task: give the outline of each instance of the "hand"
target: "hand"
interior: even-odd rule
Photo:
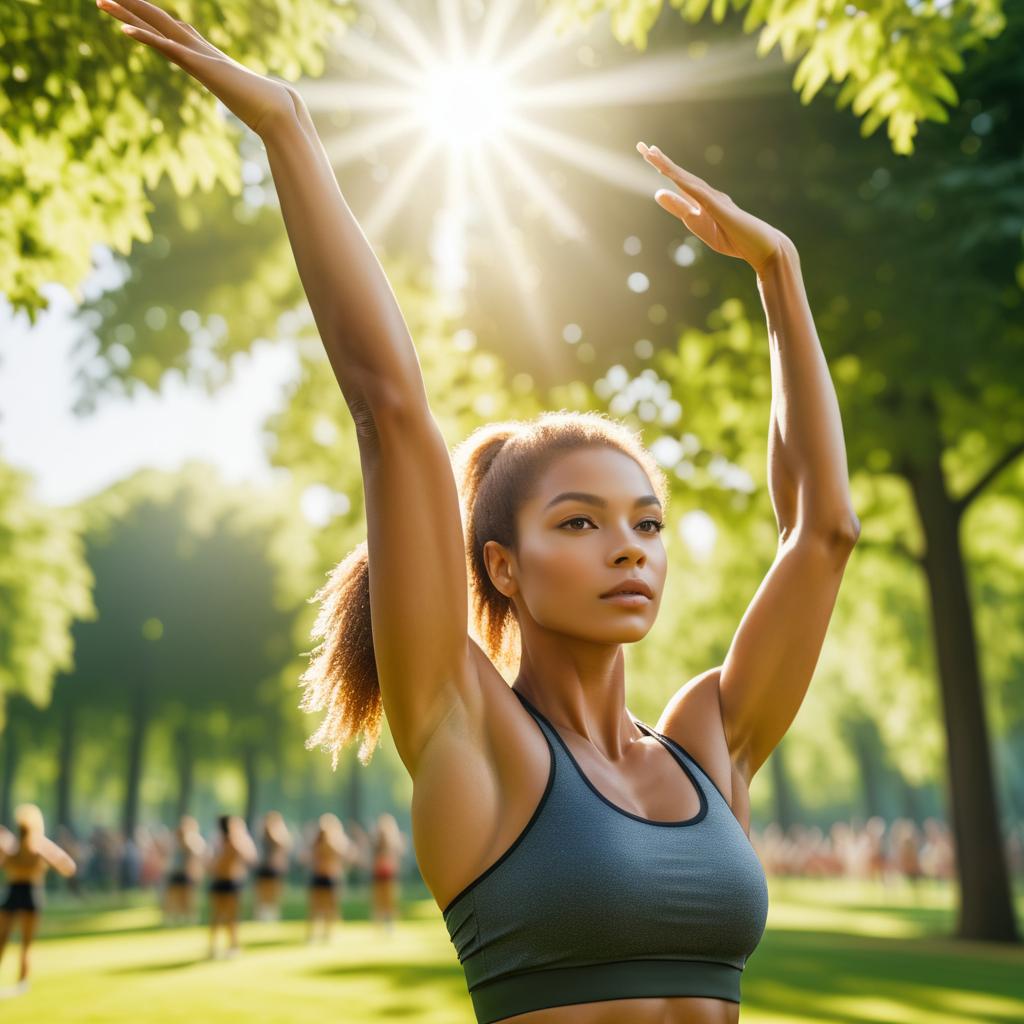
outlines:
[[[96,0],[97,7],[125,23],[123,31],[132,38],[151,47],[185,70],[220,99],[229,110],[254,131],[258,133],[282,114],[294,114],[295,108],[291,88],[287,85],[252,72],[208,42],[190,25],[176,19],[157,6],[144,0]]]
[[[780,231],[751,214],[741,210],[729,196],[713,188],[702,179],[677,165],[658,149],[639,142],[636,148],[648,162],[678,186],[683,194],[666,189],[659,190],[654,197],[662,207],[679,218],[698,237],[717,252],[744,260],[760,275],[784,248],[796,253],[792,241]]]

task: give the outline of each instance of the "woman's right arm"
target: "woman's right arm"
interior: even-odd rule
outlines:
[[[330,363],[356,424],[365,495],[371,613],[376,664],[384,711],[399,754],[413,777],[422,750],[438,724],[473,688],[468,631],[468,601],[465,547],[457,489],[447,446],[430,410],[414,345],[386,276],[343,197],[326,154],[300,96],[294,94],[294,116],[276,115],[262,131],[287,230],[302,280],[314,312]]]
[[[341,193],[328,158],[298,91],[289,86],[252,73],[208,43],[197,31],[143,0],[104,1],[104,9],[133,27],[133,37],[159,51],[206,86],[263,139],[298,271],[333,371],[356,424],[366,499],[370,600],[376,662],[384,710],[399,753],[411,774],[430,735],[460,700],[476,703],[468,625],[466,558],[457,490],[447,447],[429,408],[418,359],[406,324],[385,274]]]

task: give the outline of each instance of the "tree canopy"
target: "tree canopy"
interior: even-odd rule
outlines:
[[[49,307],[41,287],[58,282],[80,297],[79,286],[92,270],[92,248],[99,243],[127,255],[134,241],[152,239],[148,193],[166,173],[179,196],[220,184],[237,194],[242,186],[237,147],[238,125],[207,90],[161,55],[128,39],[111,19],[77,0],[18,0],[5,5],[0,37],[0,290],[33,324],[39,311]],[[325,51],[335,33],[344,30],[353,12],[348,0],[180,0],[171,7],[178,17],[191,22],[214,44],[252,70],[290,80],[322,73]]]
[[[861,134],[868,137],[884,122],[894,151],[911,154],[919,124],[926,120],[946,123],[950,113],[945,105],[956,106],[959,94],[950,75],[963,72],[967,53],[1002,32],[1005,22],[1001,0],[885,0],[868,3],[837,3],[826,0],[782,4],[771,0],[668,0],[686,21],[696,23],[709,14],[717,23],[742,11],[744,33],[760,30],[756,51],[763,56],[778,45],[787,63],[800,58],[791,84],[807,105],[829,80],[842,84],[835,103],[862,118]],[[664,0],[544,0],[547,5],[563,14],[563,23],[587,23],[600,13],[610,12],[612,32],[620,42],[642,49],[665,6]]]

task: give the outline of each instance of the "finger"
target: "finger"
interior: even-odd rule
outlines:
[[[691,196],[684,195],[665,189],[660,189],[655,196],[662,208],[676,216],[693,234],[716,251],[725,252],[728,244],[718,223],[706,208],[701,208]]]
[[[691,196],[660,188],[654,195],[660,205],[681,216],[688,215],[694,217],[699,217],[703,210],[698,200]]]
[[[187,26],[181,23],[160,8],[144,0],[119,0],[121,5],[149,26],[171,39],[184,43],[190,38]]]
[[[157,32],[131,25],[124,25],[121,30],[130,37],[148,45],[161,52],[171,60],[186,69],[186,62],[192,53],[190,48]]]
[[[653,166],[683,188],[698,196],[709,205],[715,205],[720,196],[718,192],[704,180],[691,172],[681,167],[671,160],[656,147],[648,147],[644,155]]]
[[[96,0],[96,6],[105,11],[120,21],[145,29],[147,28],[146,23],[123,8],[120,4],[113,2],[113,0]]]

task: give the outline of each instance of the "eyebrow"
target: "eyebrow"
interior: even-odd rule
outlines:
[[[546,504],[544,510],[564,501],[576,501],[593,505],[602,508],[606,508],[608,504],[606,500],[596,495],[585,492],[570,491],[561,493]],[[652,493],[635,499],[634,507],[653,505],[661,506],[659,499]]]

